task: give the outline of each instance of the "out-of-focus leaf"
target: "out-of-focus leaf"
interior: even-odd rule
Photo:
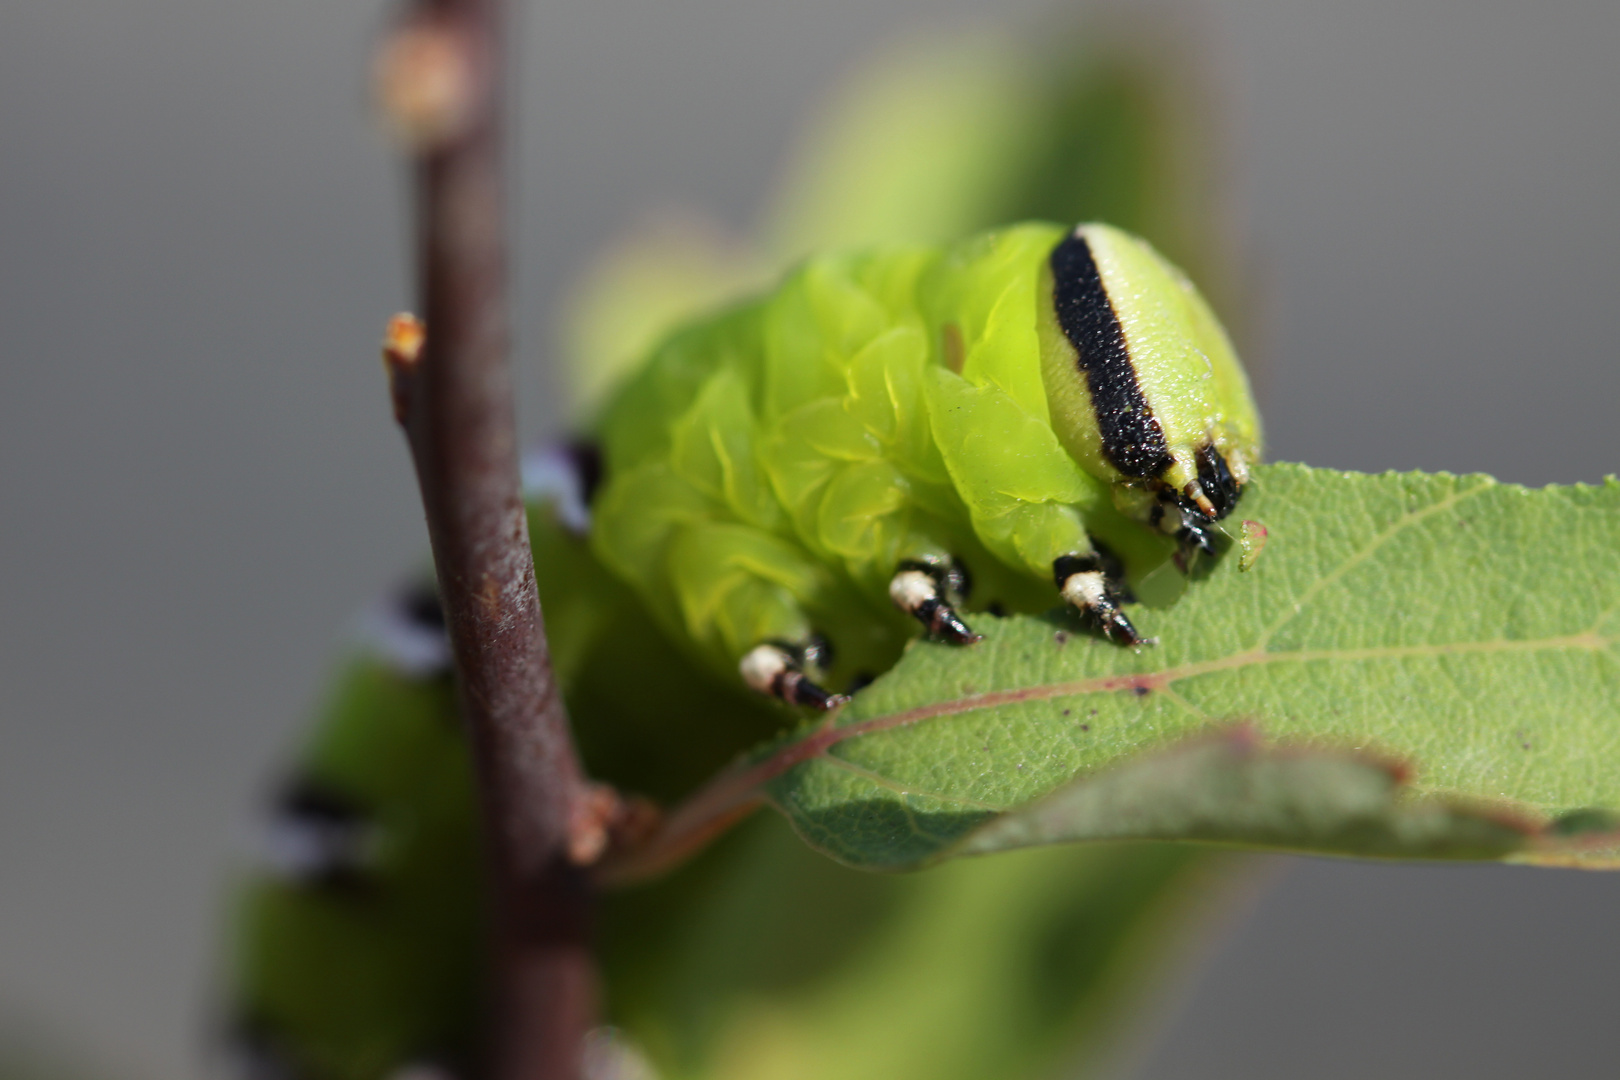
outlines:
[[[576,419],[587,416],[620,377],[631,371],[666,334],[689,316],[767,284],[775,265],[761,257],[751,245],[698,213],[668,212],[642,219],[633,230],[602,249],[575,281],[563,308],[560,375],[566,380],[570,410]]]
[[[585,418],[606,391],[684,318],[768,285],[793,260],[830,249],[900,243],[942,243],[989,227],[1025,220],[1104,220],[1143,236],[1198,279],[1230,325],[1241,323],[1241,289],[1224,250],[1213,147],[1219,141],[1192,51],[1162,24],[1093,18],[1054,19],[1021,38],[986,30],[910,39],[877,52],[846,78],[792,149],[782,183],[753,238],[742,239],[697,211],[681,210],[639,219],[580,274],[562,313],[559,356],[573,418]]]
[[[800,140],[792,167],[771,217],[770,246],[792,257],[855,244],[945,241],[1001,220],[1025,182],[1023,171],[1036,155],[1043,109],[1028,46],[996,34],[979,33],[910,42],[884,52],[839,84],[837,94]]]
[[[656,1064],[662,1080],[1010,1080],[1093,1075],[1131,1032],[1127,1019],[1173,956],[1185,955],[1190,915],[1226,890],[1231,864],[1179,845],[1093,845],[1014,853],[991,860],[963,860],[915,876],[853,873],[811,852],[772,815],[759,817],[698,861],[655,886],[610,897],[603,924],[610,1016]]]
[[[837,93],[800,141],[765,230],[770,248],[790,258],[832,247],[889,242],[944,242],[995,224],[1034,219],[1070,222],[1101,219],[1144,236],[1201,279],[1217,278],[1215,230],[1220,219],[1212,150],[1218,141],[1193,53],[1163,25],[1094,16],[1056,20],[1021,39],[985,30],[911,40],[882,52],[839,85]]]
[[[965,649],[922,643],[827,725],[810,727],[763,753],[756,770],[786,763],[764,790],[811,843],[851,865],[898,870],[957,854],[1062,840],[1143,838],[1184,839],[1374,856],[1496,857],[1609,866],[1620,852],[1614,829],[1620,797],[1620,483],[1529,490],[1478,476],[1347,473],[1278,464],[1260,469],[1242,511],[1270,529],[1266,557],[1245,574],[1228,557],[1168,610],[1137,609],[1138,625],[1161,644],[1135,652],[1114,647],[1061,617],[974,621],[987,640]]]

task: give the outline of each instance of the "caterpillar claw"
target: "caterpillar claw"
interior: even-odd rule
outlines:
[[[789,704],[808,707],[817,711],[829,711],[851,699],[846,695],[830,692],[799,672],[790,672],[784,679],[780,697]]]
[[[828,711],[848,701],[848,696],[830,692],[809,678],[802,670],[800,662],[789,649],[775,643],[764,643],[751,650],[739,661],[739,671],[745,681],[752,689],[790,705],[804,706],[819,711]]]
[[[1099,623],[1105,635],[1113,642],[1130,647],[1138,647],[1157,644],[1157,638],[1148,638],[1141,636],[1129,619],[1116,605],[1108,604],[1086,609],[1086,613]]]
[[[962,645],[974,643],[983,639],[983,635],[974,632],[960,617],[951,606],[943,601],[934,601],[932,611],[920,610],[914,614],[927,627],[930,635],[935,638],[949,643]]]
[[[953,644],[970,644],[982,640],[982,636],[971,630],[949,601],[948,575],[958,572],[915,561],[904,562],[889,583],[889,594],[896,607],[917,619],[927,630],[931,638]]]

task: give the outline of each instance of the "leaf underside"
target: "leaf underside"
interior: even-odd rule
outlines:
[[[849,864],[869,869],[906,870],[947,857],[1051,842],[1108,839],[1173,839],[1378,857],[1497,858],[1591,866],[1620,866],[1620,700],[1620,483],[1527,489],[1479,476],[1347,473],[1284,464],[1260,467],[1238,513],[1270,530],[1264,557],[1240,575],[1235,555],[1224,559],[1168,610],[1134,609],[1132,618],[1161,644],[1135,652],[1107,644],[1067,615],[974,620],[985,641],[965,649],[918,641],[892,670],[826,723],[807,726],[758,754],[765,795],[814,846]]]

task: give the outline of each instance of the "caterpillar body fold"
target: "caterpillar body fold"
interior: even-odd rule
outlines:
[[[589,544],[599,560],[636,592],[669,634],[733,678],[790,703],[825,709],[843,700],[837,692],[884,670],[917,632],[968,645],[974,611],[1042,611],[1066,601],[1109,638],[1126,646],[1145,644],[1126,611],[1130,580],[1171,557],[1181,566],[1217,547],[1218,522],[1235,507],[1260,448],[1259,422],[1242,366],[1218,321],[1195,287],[1146,243],[1111,226],[1031,223],[988,232],[945,247],[900,247],[812,258],[771,293],[686,325],[665,341],[609,401],[594,427],[605,475],[590,508]]]

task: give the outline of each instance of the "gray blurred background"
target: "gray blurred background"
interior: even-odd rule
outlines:
[[[222,889],[241,856],[263,778],[293,743],[351,611],[426,550],[407,459],[389,419],[374,347],[385,317],[407,298],[400,179],[363,106],[368,45],[385,9],[374,0],[215,4],[199,0],[14,0],[0,8],[0,926],[0,1021],[63,1039],[110,1076],[196,1077]],[[1524,483],[1594,480],[1620,467],[1615,293],[1620,289],[1620,6],[1612,0],[1186,0],[1166,10],[1204,38],[1226,109],[1240,229],[1265,302],[1253,348],[1266,359],[1270,456],[1345,468],[1485,470]],[[1612,1077],[1620,978],[1620,875],[1293,861],[1164,1014],[1165,1023],[1131,1068],[1140,1077]],[[527,5],[518,208],[525,427],[536,432],[550,414],[538,369],[558,293],[594,246],[649,206],[688,201],[746,226],[798,124],[840,74],[876,46],[930,23],[1030,16],[1041,0],[820,0],[597,0]]]

